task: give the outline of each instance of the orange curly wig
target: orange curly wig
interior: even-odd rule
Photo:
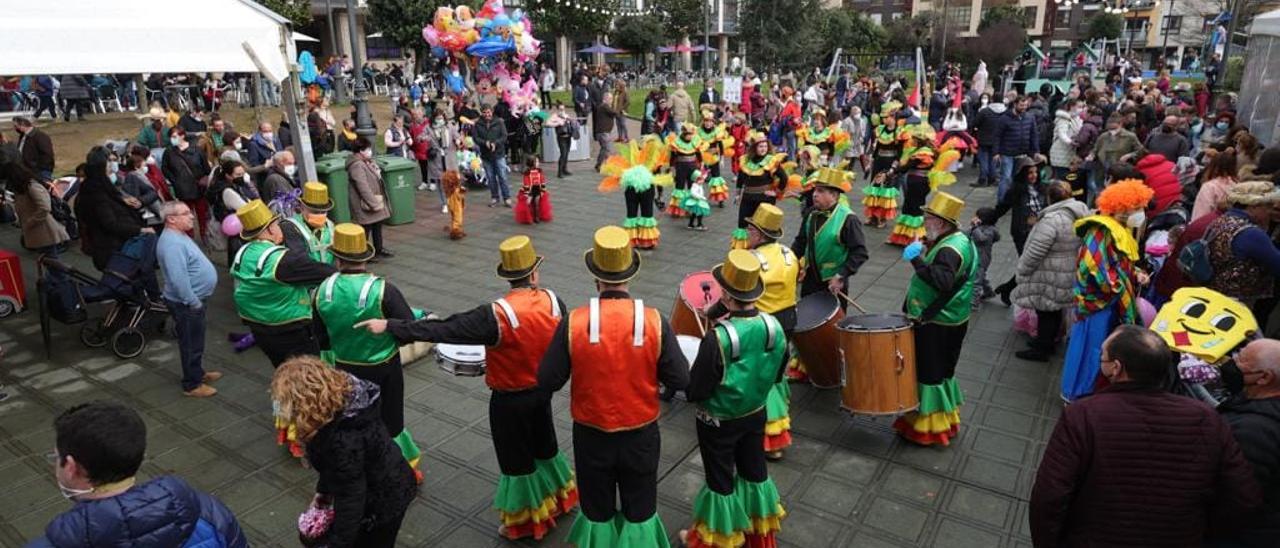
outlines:
[[[1097,197],[1096,204],[1101,214],[1112,215],[1116,213],[1146,208],[1154,195],[1154,191],[1139,179],[1124,179],[1106,187]]]
[[[291,358],[283,363],[275,372],[271,384],[272,399],[279,404],[279,415],[295,424],[298,441],[309,442],[319,430],[334,419],[346,405],[352,388],[352,379],[349,374],[330,367],[315,356],[304,355]]]

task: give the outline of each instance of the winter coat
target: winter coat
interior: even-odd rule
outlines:
[[[1264,399],[1233,399],[1223,403],[1218,410],[1231,428],[1233,435],[1245,458],[1252,466],[1255,477],[1263,493],[1263,503],[1258,514],[1230,536],[1247,546],[1260,548],[1273,545],[1280,536],[1280,398],[1275,397]]]
[[[48,190],[44,184],[32,179],[29,183],[27,192],[15,195],[14,208],[20,222],[23,244],[27,249],[41,249],[68,241],[69,237],[65,228],[51,214],[52,209],[51,198]]]
[[[1011,111],[1006,112],[1000,119],[992,144],[996,153],[1010,158],[1021,155],[1033,155],[1039,153],[1039,128],[1035,117],[1029,109],[1020,116]]]
[[[1068,199],[1048,206],[1041,211],[1038,222],[1032,227],[1017,262],[1016,275],[1017,285],[1012,294],[1013,301],[1020,307],[1046,311],[1059,310],[1073,306],[1075,301],[1074,289],[1081,240],[1074,230],[1075,220],[1089,215],[1089,208],[1083,203],[1074,199]]]
[[[353,224],[371,225],[385,220],[390,217],[390,207],[383,182],[381,171],[372,159],[367,159],[359,154],[354,154],[347,158],[346,165],[350,187],[350,210]]]
[[[1082,128],[1082,121],[1072,113],[1060,110],[1055,113],[1053,140],[1049,155],[1050,165],[1059,168],[1068,168],[1076,157],[1075,148],[1075,138]]]
[[[1231,188],[1236,182],[1230,177],[1216,177],[1203,183],[1195,197],[1194,204],[1189,221],[1193,221],[1218,209],[1218,204],[1226,198]]]
[[[430,130],[430,119],[424,119],[411,125],[409,129],[409,133],[412,138],[412,143],[411,147],[413,158],[419,162],[427,160],[431,145],[429,134]]]
[[[249,544],[234,515],[224,504],[214,497],[195,489],[176,476],[161,476],[109,498],[76,502],[71,509],[53,518],[45,530],[45,536],[29,546],[66,548],[143,546],[197,548],[247,548]]]
[[[682,89],[678,89],[669,94],[669,102],[673,118],[677,124],[687,122],[693,122],[697,121],[694,102],[686,90]]]
[[[1103,121],[1101,115],[1091,115],[1084,119],[1082,124],[1074,139],[1073,145],[1077,156],[1083,159],[1091,153],[1096,142],[1102,131]]]
[[[299,187],[292,178],[282,171],[282,166],[273,165],[263,180],[259,189],[259,195],[265,202],[270,202],[283,194],[286,194]]]
[[[362,405],[349,403],[340,416],[320,429],[306,445],[307,458],[319,476],[315,492],[332,496],[335,515],[327,537],[328,545],[333,548],[354,547],[361,530],[369,525],[380,526],[400,520],[415,496],[417,489],[413,473],[385,427],[376,401],[368,401]]]
[[[174,197],[179,200],[196,200],[201,196],[200,179],[209,174],[209,168],[203,155],[196,147],[190,146],[184,151],[170,145],[165,150],[161,159],[161,170],[173,189]]]
[[[163,220],[160,216],[160,197],[148,178],[145,171],[133,171],[126,173],[119,173],[118,177],[122,178],[119,189],[125,194],[141,201],[145,222],[149,225],[163,224]],[[152,213],[151,217],[146,217],[146,210]]]
[[[1145,156],[1137,162],[1136,167],[1145,177],[1145,184],[1154,191],[1155,207],[1147,211],[1148,219],[1164,211],[1171,205],[1179,201],[1181,197],[1182,189],[1180,181],[1174,171],[1174,164],[1161,155],[1153,153]]]
[[[64,100],[87,100],[91,98],[91,94],[90,85],[84,77],[79,75],[65,75],[60,78],[59,96]]]
[[[980,148],[988,149],[994,147],[997,132],[1001,119],[1008,108],[1002,103],[994,102],[978,110],[971,125]]]
[[[1109,386],[1064,408],[1045,450],[1031,494],[1029,517],[1033,545],[1043,548],[1063,546],[1200,546],[1208,531],[1229,529],[1261,503],[1261,493],[1250,468],[1226,423],[1214,410],[1197,401],[1130,381]]]
[[[482,119],[478,120],[473,127],[472,134],[477,149],[482,158],[488,160],[505,157],[507,142],[509,136],[505,122],[496,116],[487,121]],[[491,151],[488,145],[491,143],[495,146]]]
[[[126,241],[138,235],[144,227],[140,212],[125,203],[121,192],[105,175],[89,177],[82,183],[75,199],[75,215],[81,226],[80,235],[86,250],[91,257],[96,268],[100,270],[104,269],[111,254],[120,249]]]
[[[254,167],[261,166],[277,152],[286,149],[277,133],[273,133],[271,142],[269,143],[263,138],[261,133],[255,133],[248,141],[246,146],[247,160],[249,166]]]
[[[25,165],[38,173],[43,172],[52,172],[55,165],[55,154],[51,139],[46,133],[33,127],[25,136],[19,138],[22,159]]]

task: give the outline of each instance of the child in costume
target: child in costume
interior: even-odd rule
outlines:
[[[745,153],[747,136],[751,130],[746,114],[742,113],[738,113],[732,117],[733,121],[728,130],[730,135],[733,140],[733,149],[732,158],[739,158]],[[735,161],[730,162],[732,172],[736,175],[739,173],[739,164]]]
[[[670,149],[670,166],[674,179],[675,187],[671,194],[671,199],[667,207],[667,213],[672,217],[682,217],[687,213],[681,206],[688,193],[689,187],[692,181],[693,174],[702,162],[701,153],[705,148],[705,144],[698,136],[694,125],[686,122],[682,124],[678,134],[672,134],[667,137],[667,144]]]
[[[710,213],[710,206],[706,194],[705,186],[707,179],[707,172],[700,171],[695,173],[693,182],[692,182],[687,196],[682,204],[682,208],[689,213],[689,221],[688,228],[703,231],[707,230],[703,223],[703,218]]]
[[[839,167],[835,164],[843,163],[843,155],[850,145],[850,136],[837,126],[828,125],[825,111],[818,107],[812,112],[810,122],[800,127],[796,132],[798,147],[802,149],[807,146],[813,146],[822,152],[813,158],[816,167]]]
[[[931,127],[924,123],[913,123],[902,132],[903,158],[895,168],[884,174],[886,178],[906,175],[902,209],[895,221],[895,225],[887,241],[891,245],[905,246],[921,239],[925,236],[923,209],[930,192],[939,186],[952,184],[956,178],[950,171],[950,166],[959,160],[959,152],[951,149],[938,151],[933,148],[934,135]]]
[[[449,170],[445,172],[441,179],[446,197],[446,203],[451,219],[450,224],[444,228],[449,232],[450,239],[459,240],[467,235],[463,230],[463,217],[465,206],[465,196],[466,190],[462,183],[462,178],[458,171]]]
[[[546,181],[538,159],[534,154],[525,158],[526,170],[522,180],[522,186],[513,212],[517,223],[522,224],[535,224],[552,220],[552,213],[549,195],[546,190]]]
[[[654,135],[647,135],[640,141],[630,141],[619,146],[616,154],[609,157],[601,167],[601,172],[605,177],[597,188],[602,192],[610,192],[623,188],[627,214],[623,226],[629,233],[633,247],[640,249],[651,249],[657,246],[660,235],[654,215],[655,202],[654,194],[661,185],[671,185],[670,175],[654,175],[654,173],[667,163],[667,146]]]
[[[481,159],[475,150],[474,141],[469,135],[462,140],[462,145],[456,152],[459,174],[469,186],[487,186],[486,178]],[[446,192],[446,200],[449,198]]]
[[[747,236],[746,223],[761,203],[775,204],[778,197],[787,186],[787,175],[782,166],[786,158],[785,154],[774,154],[768,138],[761,132],[751,132],[747,138],[746,153],[739,158],[740,171],[736,179],[738,194],[735,199],[739,204],[737,227],[732,236],[731,249],[747,249]]]
[[[947,111],[942,124],[942,130],[935,139],[935,145],[941,147],[950,141],[950,148],[961,151],[961,160],[954,165],[954,171],[960,167],[966,154],[971,153],[976,154],[978,142],[968,131],[968,125],[967,118],[962,107],[963,94],[957,93],[953,96],[952,106]]]
[[[879,125],[874,128],[871,152],[872,159],[871,168],[868,173],[873,183],[865,188],[863,201],[865,225],[883,228],[889,220],[897,216],[898,203],[900,192],[895,180],[886,175],[894,167],[902,152],[902,145],[899,139],[900,130],[897,124],[895,103],[887,103],[881,112]]]
[[[732,159],[734,151],[734,140],[723,123],[717,125],[712,111],[704,110],[701,124],[696,132],[697,138],[704,144],[701,155],[703,176],[705,180],[707,196],[710,202],[717,204],[721,207],[728,198],[727,184],[721,174],[721,162],[724,157]]]

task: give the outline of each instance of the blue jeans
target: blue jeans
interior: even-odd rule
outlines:
[[[1088,201],[1088,205],[1092,206],[1095,202],[1097,195],[1105,185],[1106,179],[1107,166],[1105,166],[1100,162],[1094,162],[1089,172],[1089,179],[1087,195]]]
[[[979,167],[979,181],[984,183],[989,184],[996,178],[993,162],[993,152],[991,148],[979,147],[976,155]]]
[[[798,151],[797,148],[797,137],[794,130],[789,129],[784,132],[783,137],[785,147],[788,160],[795,160]]]
[[[1011,186],[1014,161],[1014,157],[1007,155],[1001,155],[999,163],[999,179],[997,189],[997,201],[1001,200]]]
[[[496,200],[505,200],[510,199],[510,192],[507,180],[507,173],[508,169],[505,156],[501,155],[497,155],[493,158],[487,159],[482,159],[482,164],[485,171],[491,199]]]
[[[206,316],[206,301],[202,301],[200,307],[193,307],[186,304],[170,300],[166,298],[165,302],[175,323],[175,329],[178,339],[182,372],[181,386],[184,391],[193,390],[202,384],[205,372],[202,366],[202,361],[205,344]]]

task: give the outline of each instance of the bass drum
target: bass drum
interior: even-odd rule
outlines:
[[[841,408],[851,413],[875,415],[894,415],[915,409],[919,406],[913,330],[909,318],[900,314],[870,314],[847,317],[839,323],[840,343],[845,361]]]
[[[671,325],[676,335],[686,335],[701,339],[709,328],[710,323],[700,312],[709,305],[718,302],[721,296],[721,290],[710,271],[699,271],[687,275],[680,285],[670,316]]]

